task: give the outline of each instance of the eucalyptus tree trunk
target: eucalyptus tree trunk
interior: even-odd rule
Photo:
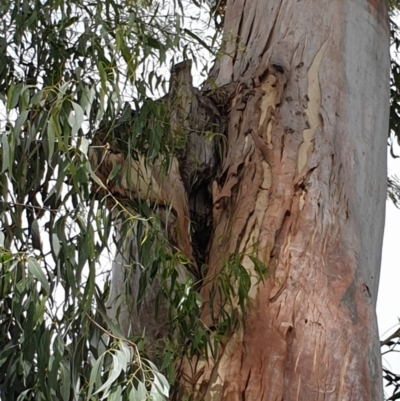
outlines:
[[[262,281],[252,280],[249,304],[244,315],[239,307],[230,312],[239,316],[239,322],[221,346],[216,360],[199,356],[183,362],[180,398],[211,401],[382,400],[381,365],[375,309],[379,276],[386,192],[386,141],[389,112],[389,31],[385,0],[227,0],[223,52],[203,89],[197,92],[187,81],[170,89],[183,91],[177,103],[170,105],[180,111],[171,114],[172,123],[178,121],[188,133],[200,121],[194,121],[201,113],[215,117],[226,138],[226,152],[221,162],[215,160],[214,153],[192,133],[185,152],[174,159],[179,166],[163,186],[163,197],[176,213],[177,247],[196,265],[206,263],[208,283],[201,290],[204,306],[201,318],[210,328],[215,317],[224,306],[209,308],[213,278],[218,276],[231,254],[241,255],[241,264],[255,277],[254,257],[269,268],[270,277]],[[201,224],[210,224],[206,246],[188,234],[188,221],[197,217]],[[196,168],[202,169],[198,185],[189,185],[190,178],[185,177],[191,153],[204,156]],[[201,221],[199,207],[207,217]],[[149,174],[157,173],[156,165]],[[255,250],[250,258],[249,249]]]

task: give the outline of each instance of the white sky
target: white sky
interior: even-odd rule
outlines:
[[[378,322],[381,339],[385,338],[399,327],[400,309],[400,210],[393,205],[392,201],[388,200],[386,204],[386,219],[381,268],[380,284],[378,296],[377,311]],[[383,357],[383,365],[393,370],[397,373],[400,373],[400,354],[391,352]],[[388,153],[388,168],[389,174],[395,174],[400,177],[400,159],[393,159]],[[387,393],[391,395],[390,389]]]
[[[400,251],[399,247],[400,231],[400,211],[393,205],[392,201],[388,200],[386,206],[386,220],[383,249],[381,271],[377,310],[379,327],[381,335],[395,326],[398,328],[400,313]],[[400,174],[400,166],[398,170]]]

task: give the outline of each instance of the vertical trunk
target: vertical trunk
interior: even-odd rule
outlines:
[[[202,295],[204,304],[202,320],[212,329],[213,321],[225,306],[215,298],[213,278],[218,277],[230,255],[239,255],[243,266],[252,274],[254,257],[268,267],[271,276],[260,284],[254,277],[250,291],[250,301],[245,313],[239,308],[227,311],[239,317],[239,323],[229,338],[220,347],[217,360],[205,360],[200,357],[185,361],[181,373],[182,391],[196,400],[217,401],[382,400],[380,353],[375,313],[386,197],[386,137],[388,129],[389,95],[389,39],[385,0],[226,0],[224,54],[214,71],[215,79],[200,93],[191,87],[190,76],[182,65],[176,69],[168,98],[173,135],[181,126],[188,136],[188,149],[174,158],[170,174],[162,180],[157,166],[131,160],[131,176],[139,180],[130,186],[123,180],[111,190],[119,196],[142,196],[151,203],[169,205],[174,212],[172,242],[194,265],[208,264]],[[197,132],[210,132],[216,125],[225,132],[227,151],[221,166],[216,164],[215,151]],[[96,172],[105,183],[114,162],[125,165],[121,155],[110,154]],[[114,269],[113,298],[122,292],[124,268]],[[136,322],[139,328],[149,326],[149,319]],[[152,305],[156,288],[151,288],[148,305]],[[225,96],[229,96],[228,113],[224,115]],[[93,155],[93,162],[96,166],[101,158]],[[216,92],[210,91],[211,83],[218,87]],[[207,192],[212,182],[212,200]],[[187,234],[197,224],[197,233]]]
[[[220,178],[213,183],[213,232],[209,248],[208,273],[210,278],[220,272],[229,254],[242,254],[242,264],[251,272],[254,266],[247,254],[255,247],[255,256],[270,268],[271,277],[263,284],[254,284],[250,292],[251,304],[239,326],[221,350],[217,361],[190,360],[185,364],[186,391],[199,400],[336,400],[382,400],[380,356],[375,311],[384,217],[386,182],[386,137],[388,129],[389,81],[388,27],[385,0],[228,0],[225,19],[225,55],[220,59],[216,85],[220,87],[235,83],[227,125],[228,150]],[[203,299],[208,300],[212,283],[203,289]],[[209,308],[205,307],[203,318],[210,323]]]

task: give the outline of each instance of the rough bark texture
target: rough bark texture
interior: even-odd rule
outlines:
[[[250,292],[251,304],[237,329],[221,347],[218,361],[193,359],[184,363],[182,385],[193,399],[211,401],[382,400],[381,367],[375,309],[379,274],[386,191],[386,137],[388,128],[389,80],[388,26],[385,0],[227,0],[225,20],[225,55],[218,60],[214,83],[229,99],[225,117],[226,126],[227,152],[220,168],[212,168],[199,193],[207,195],[210,182],[212,202],[202,201],[198,204],[212,205],[212,214],[205,219],[212,222],[212,232],[205,257],[209,278],[220,272],[229,254],[245,254],[255,246],[257,258],[269,268],[271,276],[265,283],[254,284]],[[184,174],[186,156],[176,159],[181,176],[172,182],[162,197],[182,218],[179,248],[198,264],[199,258],[192,255],[192,247],[182,233],[190,214],[192,191]],[[205,305],[202,318],[211,326],[212,322],[207,303],[212,282],[201,290]],[[210,103],[203,109],[210,116],[213,111],[222,122],[216,94],[209,96]],[[187,116],[190,111],[181,104],[181,115],[176,115],[177,121],[193,124]],[[211,92],[206,84],[202,94],[189,95],[190,104]],[[249,271],[255,270],[249,256],[243,256],[242,263]],[[176,197],[167,194],[172,189]]]
[[[222,169],[222,179],[213,187],[214,229],[210,252],[210,275],[222,268],[224,258],[230,253],[245,252],[255,241],[258,249],[258,258],[269,266],[273,277],[265,284],[252,289],[253,305],[242,325],[226,344],[217,363],[197,362],[195,389],[198,399],[215,400],[381,400],[380,358],[375,311],[383,227],[386,183],[385,142],[388,122],[388,28],[384,1],[345,0],[339,1],[258,1],[228,0],[225,22],[226,55],[220,60],[217,86],[238,82],[237,88],[232,100],[227,132],[229,150]],[[243,264],[252,270],[252,263],[244,257]]]

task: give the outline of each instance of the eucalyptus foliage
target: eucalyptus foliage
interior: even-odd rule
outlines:
[[[190,19],[198,20],[200,3],[183,4],[179,1],[123,0],[92,2],[88,0],[0,0],[0,127],[1,131],[0,188],[0,400],[129,400],[163,400],[169,395],[169,383],[152,362],[143,357],[142,342],[126,338],[107,317],[105,303],[108,294],[107,277],[99,277],[111,240],[114,211],[118,209],[126,222],[140,222],[148,230],[151,225],[148,216],[139,215],[110,197],[92,170],[87,155],[93,135],[100,128],[109,133],[123,124],[123,110],[140,108],[144,115],[149,96],[161,97],[166,91],[166,76],[173,58],[190,58],[201,63],[198,50],[212,45],[214,38],[202,37],[190,25]],[[163,141],[168,130],[159,123],[149,131],[148,124],[136,124],[133,129],[130,153],[143,151],[147,157],[154,158],[166,153],[168,141]],[[183,18],[183,6],[191,9],[191,17]],[[106,207],[111,198],[112,210]]]

